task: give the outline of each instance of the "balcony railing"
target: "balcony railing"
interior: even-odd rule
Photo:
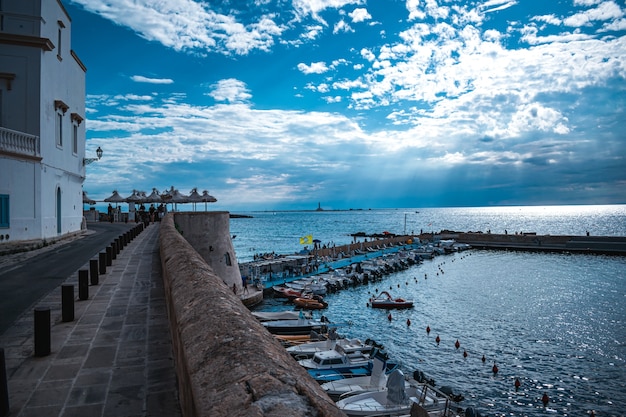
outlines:
[[[33,157],[40,157],[40,137],[1,127],[0,128],[0,151],[10,153],[18,154]]]

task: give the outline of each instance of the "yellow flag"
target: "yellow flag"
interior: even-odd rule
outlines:
[[[308,235],[303,237],[302,238],[301,236],[299,240],[301,245],[308,244],[312,244],[313,240],[312,235]]]

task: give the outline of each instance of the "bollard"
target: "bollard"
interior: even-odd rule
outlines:
[[[82,300],[87,300],[89,296],[88,277],[88,270],[79,270],[78,273],[78,287],[79,299]]]
[[[66,284],[61,286],[62,292],[62,322],[68,322],[73,321],[75,317],[74,298],[74,286],[70,284]]]
[[[120,251],[123,250],[124,246],[124,242],[122,237],[120,234],[116,240],[117,243],[120,250]]]
[[[116,259],[117,251],[116,246],[117,246],[115,242],[111,242],[110,246],[111,248],[111,256],[112,260],[114,260]]]
[[[106,252],[100,252],[99,255],[99,274],[101,275],[106,274],[107,259],[107,255]]]
[[[91,259],[90,262],[90,284],[93,285],[98,285],[99,283],[99,275],[98,260],[96,259]]]
[[[108,247],[106,247],[106,266],[111,266],[112,264],[113,255],[112,254],[112,247],[110,246]]]
[[[9,409],[10,411],[9,402],[8,387],[6,367],[5,360],[4,348],[0,348],[0,417],[5,417],[9,415]]]
[[[50,319],[50,307],[38,307],[34,309],[34,354],[36,357],[40,357],[49,355],[51,350]]]

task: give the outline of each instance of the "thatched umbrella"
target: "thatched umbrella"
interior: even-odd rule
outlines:
[[[210,195],[209,195],[207,190],[204,190],[202,196],[202,201],[205,202],[205,211],[207,211],[207,203],[210,203],[217,202],[217,199],[214,197]]]
[[[112,202],[116,203],[116,208],[118,204],[119,203],[126,202],[126,199],[120,195],[119,194],[117,190],[114,190],[111,196],[107,198],[104,199],[104,202],[107,202],[112,203]]]
[[[198,193],[197,188],[193,188],[191,191],[189,197],[188,195],[189,202],[193,203],[194,211],[196,211],[196,203],[201,202],[203,202],[203,197]]]

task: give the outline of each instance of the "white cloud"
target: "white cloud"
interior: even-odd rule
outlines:
[[[309,65],[307,65],[303,63],[299,63],[297,66],[298,70],[305,74],[320,74],[324,73],[329,70],[325,62],[314,62]]]
[[[143,76],[137,75],[135,75],[130,78],[134,81],[142,83],[161,84],[172,84],[175,82],[171,79],[165,78],[151,78]]]
[[[580,12],[568,17],[563,20],[563,24],[567,26],[576,27],[586,26],[596,21],[606,21],[616,19],[624,18],[624,13],[618,5],[612,1],[605,1],[598,5],[598,7]]]
[[[346,23],[343,19],[338,22],[335,25],[333,29],[333,34],[336,34],[340,32],[354,32],[354,28],[353,30],[348,23]]]
[[[248,101],[252,97],[247,88],[245,83],[239,80],[230,78],[232,79],[222,79],[212,86],[213,90],[206,94],[212,97],[217,101],[225,101],[231,103],[239,103]]]
[[[362,22],[368,20],[370,20],[372,17],[367,10],[368,9],[362,8],[357,8],[352,11],[353,12],[348,13],[348,14],[352,20],[353,23],[357,23]]]
[[[293,0],[292,4],[298,16],[302,17],[311,17],[316,20],[323,22],[323,20],[319,14],[326,9],[340,9],[348,5],[358,5],[363,4],[366,0]]]
[[[229,54],[246,54],[255,49],[268,50],[274,43],[274,38],[280,36],[285,28],[274,23],[270,15],[261,15],[256,22],[245,25],[237,21],[235,17],[218,13],[211,9],[209,3],[183,0],[156,2],[149,0],[109,0],[105,2],[98,0],[73,0],[89,11],[100,15],[116,24],[128,27],[147,40],[159,42],[169,48],[179,51],[187,50],[202,53],[206,51],[214,51]]]

